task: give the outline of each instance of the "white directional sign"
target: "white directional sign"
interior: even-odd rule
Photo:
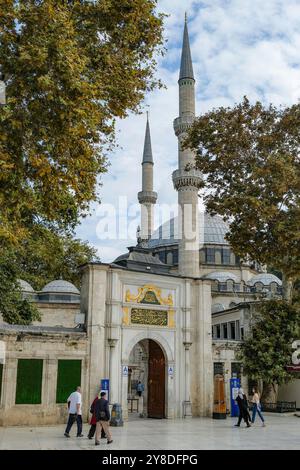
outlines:
[[[169,376],[173,376],[174,374],[174,367],[173,366],[169,366],[168,369],[168,374]]]
[[[122,372],[123,376],[128,376],[128,366],[122,366]]]

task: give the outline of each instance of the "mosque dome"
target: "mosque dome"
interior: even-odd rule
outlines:
[[[227,280],[231,280],[235,282],[235,283],[239,283],[240,282],[235,274],[225,271],[221,271],[217,272],[213,272],[209,273],[202,277],[205,279],[209,279],[214,280],[221,282],[226,282]]]
[[[224,237],[229,230],[229,226],[219,215],[212,216],[206,212],[204,214],[199,212],[199,236],[200,244],[229,245],[228,241]],[[152,249],[163,246],[171,245],[175,245],[179,243],[178,236],[178,217],[175,217],[162,224],[158,229],[154,231],[148,243],[148,248]]]
[[[27,281],[20,279],[18,279],[18,283],[22,292],[27,293],[34,293],[34,289],[32,287]]]
[[[76,287],[76,286],[69,282],[61,279],[60,280],[56,280],[52,281],[45,285],[43,289],[42,288],[42,292],[53,293],[59,293],[76,294],[80,294],[79,290]]]
[[[282,285],[282,281],[276,276],[274,274],[268,273],[263,273],[253,276],[248,282],[249,286],[253,286],[257,283],[261,283],[266,286],[268,286],[273,282],[277,283],[280,287]]]

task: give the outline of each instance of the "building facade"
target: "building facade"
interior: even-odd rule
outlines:
[[[111,263],[90,263],[81,267],[82,280],[80,293],[72,284],[62,280],[52,281],[39,292],[35,292],[27,282],[20,281],[24,296],[35,302],[42,314],[42,322],[27,326],[0,324],[0,353],[0,425],[59,423],[66,419],[66,398],[80,383],[82,388],[84,418],[88,419],[90,403],[101,388],[101,380],[109,381],[109,403],[122,403],[123,419],[136,410],[144,417],[167,418],[212,415],[214,374],[222,372],[227,386],[231,375],[241,375],[241,369],[235,352],[247,329],[247,307],[260,298],[262,291],[280,295],[281,281],[255,263],[244,263],[234,254],[225,238],[229,226],[219,217],[200,213],[198,207],[198,191],[203,177],[193,166],[194,156],[190,150],[180,148],[184,137],[195,116],[195,84],[187,24],[185,20],[179,80],[179,115],[173,123],[178,142],[178,169],[173,172],[172,179],[178,195],[178,215],[153,231],[153,215],[157,198],[153,183],[154,163],[148,118],[142,164],[142,191],[137,195],[141,206],[141,222],[137,244]],[[139,380],[144,387],[142,399],[136,399],[136,386]],[[229,408],[229,389],[227,389],[227,407]]]

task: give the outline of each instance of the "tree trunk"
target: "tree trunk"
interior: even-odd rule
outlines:
[[[293,291],[293,280],[285,275],[286,274],[282,273],[282,283],[283,295],[283,299],[287,301],[289,303],[291,303],[292,299]]]
[[[275,384],[266,384],[264,381],[263,386],[263,390],[261,400],[266,403],[275,403],[277,402],[278,390],[278,385],[274,383]]]

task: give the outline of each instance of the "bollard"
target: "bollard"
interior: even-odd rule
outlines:
[[[122,409],[121,404],[114,403],[112,407],[110,425],[113,426],[123,426],[122,411]]]

